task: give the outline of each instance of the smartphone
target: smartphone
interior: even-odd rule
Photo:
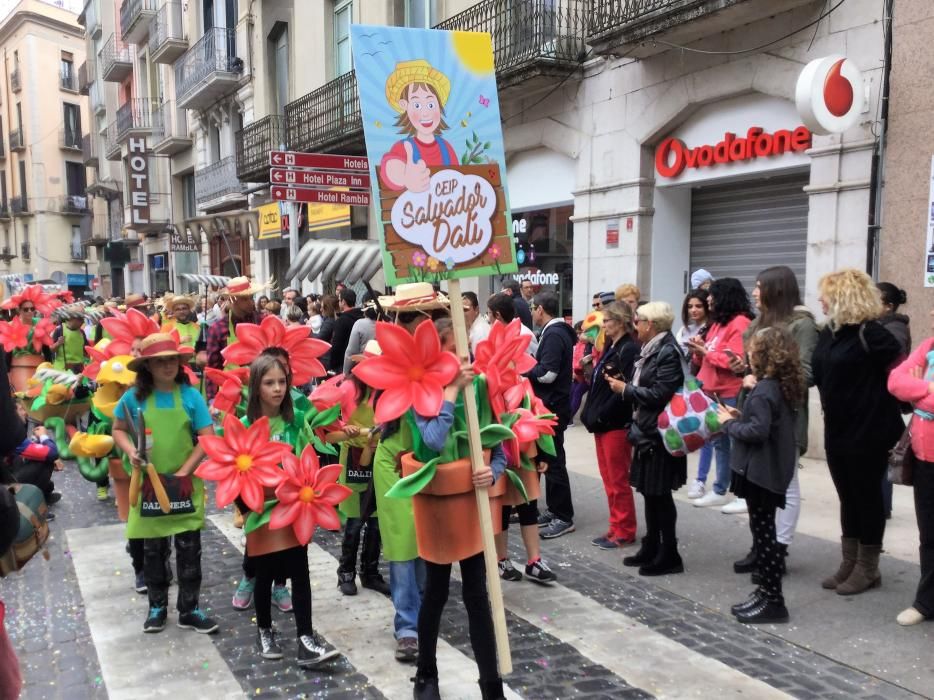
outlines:
[[[603,372],[605,376],[614,378],[615,379],[622,379],[620,371],[617,365],[612,362],[608,362],[603,368]]]

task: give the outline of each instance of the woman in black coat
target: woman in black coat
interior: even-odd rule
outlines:
[[[622,561],[626,566],[639,566],[639,574],[647,577],[684,572],[683,563],[677,549],[676,527],[677,513],[672,493],[686,483],[687,474],[686,457],[674,457],[664,448],[658,428],[658,417],[684,381],[683,365],[684,360],[675,338],[670,331],[675,317],[670,305],[664,302],[651,302],[637,309],[636,330],[642,346],[631,383],[607,377],[608,384],[633,405],[635,410],[629,438],[634,446],[630,482],[644,497],[647,533],[638,552]]]
[[[632,310],[626,303],[614,302],[602,309],[606,346],[594,371],[591,385],[581,419],[587,430],[594,435],[598,466],[607,497],[609,512],[608,531],[592,540],[592,544],[603,549],[614,549],[635,541],[637,525],[636,512],[630,479],[632,449],[628,434],[632,418],[632,405],[610,387],[606,377],[613,377],[625,380],[631,379],[634,363],[639,354],[639,345],[633,338]]]
[[[883,314],[880,294],[866,273],[852,268],[823,276],[819,284],[820,301],[829,321],[819,335],[812,359],[813,378],[819,392],[824,415],[824,433],[827,462],[840,502],[842,562],[836,573],[823,581],[822,586],[843,595],[857,594],[882,584],[878,566],[883,540],[885,521],[881,483],[886,469],[888,452],[904,430],[898,402],[887,390],[888,373],[903,353],[898,340],[875,320]]]

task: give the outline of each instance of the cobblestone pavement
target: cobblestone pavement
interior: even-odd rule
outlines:
[[[686,654],[695,653],[795,698],[903,698],[919,696],[901,687],[780,638],[767,628],[747,627],[649,581],[630,576],[581,553],[561,540],[548,544],[548,557],[570,599],[573,591],[609,614],[620,614],[678,645]],[[58,481],[65,498],[55,507],[49,562],[36,558],[21,573],[0,581],[0,597],[8,604],[8,630],[19,653],[26,684],[23,698],[49,699],[108,698],[108,689],[86,615],[80,584],[67,547],[66,531],[117,523],[113,502],[97,503],[91,485],[70,468]],[[358,668],[345,658],[321,671],[303,672],[294,665],[294,641],[283,631],[284,661],[257,663],[254,648],[255,631],[250,613],[233,611],[228,600],[240,573],[240,553],[227,536],[209,521],[203,536],[203,571],[202,606],[221,623],[221,632],[210,639],[246,697],[269,698],[325,697],[334,698],[396,698],[400,693],[383,692],[386,669],[358,662],[368,656],[357,654]],[[560,634],[552,619],[538,622],[509,603],[507,612],[514,671],[506,680],[515,698],[650,698],[659,693],[627,680],[626,658],[617,665],[597,662]],[[472,666],[466,616],[460,600],[460,583],[453,581],[441,637],[457,651],[468,673]],[[318,532],[314,542],[331,556],[339,552],[339,534]],[[132,586],[128,555],[118,551],[114,575],[126,577],[126,587]],[[532,584],[503,584],[525,587],[506,589],[509,595],[540,596],[546,592]],[[572,603],[561,604],[562,588],[548,618],[572,617]],[[682,696],[709,697],[719,694],[715,688],[684,687]],[[391,644],[391,620],[387,615],[384,639],[372,639],[369,644]],[[315,585],[322,588],[334,586],[334,571],[327,571]],[[677,658],[642,659],[638,662],[653,665],[680,663]],[[276,611],[274,616],[281,630],[291,630],[291,621]],[[476,697],[475,685],[458,697]],[[595,630],[602,624],[598,614],[592,622]],[[516,548],[513,559],[522,561],[521,552]],[[125,624],[141,625],[142,616]],[[343,640],[331,639],[340,649]],[[114,568],[113,560],[100,565]]]

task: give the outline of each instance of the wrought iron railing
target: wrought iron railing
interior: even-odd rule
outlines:
[[[82,135],[73,128],[66,127],[61,129],[59,142],[60,148],[67,150],[82,150]]]
[[[543,62],[577,68],[585,53],[584,37],[587,27],[587,13],[589,0],[484,0],[437,25],[436,29],[487,32],[491,34],[498,82],[502,90],[504,77],[518,74],[516,80]]]
[[[698,3],[697,0],[601,0],[593,3],[588,29],[588,36],[597,35],[620,28],[645,16],[657,11],[671,9]]]
[[[184,30],[182,18],[181,5],[177,2],[166,2],[159,9],[150,26],[148,44],[150,53],[156,53],[165,42],[172,40],[184,41]]]
[[[198,204],[203,203],[225,195],[242,191],[242,187],[236,176],[236,160],[234,156],[229,156],[209,165],[204,168],[195,171],[195,197]]]
[[[12,91],[19,91],[21,88],[21,77],[19,68],[15,68],[10,74],[10,83]]]
[[[355,72],[350,71],[285,106],[286,138],[289,148],[301,150],[321,150],[334,143],[359,138],[362,133],[362,121]]]
[[[11,214],[10,205],[5,199],[0,202],[0,218],[5,219],[9,219]]]
[[[167,101],[158,106],[152,106],[152,143],[157,144],[169,138],[190,139],[187,121],[187,110],[177,107],[175,101]]]
[[[121,142],[130,130],[149,130],[151,126],[150,102],[148,98],[134,98],[129,100],[117,109],[116,116],[117,131],[116,138]]]
[[[269,151],[279,149],[284,143],[285,136],[284,119],[283,115],[269,115],[246,126],[236,134],[236,175],[243,182],[268,182]]]
[[[19,128],[17,129],[12,129],[9,134],[10,151],[20,150],[25,148],[25,139],[23,130]]]
[[[10,203],[11,209],[14,214],[19,214],[28,212],[28,198],[24,195],[16,195],[11,198]]]
[[[130,33],[131,29],[136,22],[140,20],[144,13],[154,13],[156,9],[156,5],[155,0],[123,0],[120,9],[120,21],[121,35],[125,37]]]
[[[67,214],[73,214],[78,215],[88,213],[90,209],[86,195],[79,195],[67,194],[61,196],[60,203],[60,212]]]
[[[132,53],[130,47],[126,45],[113,34],[111,34],[107,41],[99,52],[101,75],[106,77],[116,67],[132,70]]]
[[[85,27],[87,34],[93,38],[97,38],[101,31],[101,25],[99,20],[98,3],[99,0],[88,0],[77,19],[78,23]]]
[[[175,64],[176,98],[183,103],[198,87],[202,80],[216,72],[235,73],[235,30],[217,27],[207,31]]]
[[[86,166],[94,166],[98,164],[99,160],[97,140],[91,132],[82,137],[81,142],[81,146],[83,162]]]
[[[112,121],[107,126],[104,143],[104,156],[109,160],[119,160],[121,152],[120,140],[117,133],[117,125],[116,121]]]
[[[60,87],[65,90],[78,92],[78,86],[75,73],[73,70],[62,70],[60,73]]]

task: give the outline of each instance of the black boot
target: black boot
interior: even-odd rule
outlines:
[[[501,678],[490,681],[479,680],[479,685],[481,692],[481,696],[482,700],[503,700],[504,698],[503,684]]]
[[[760,588],[756,588],[755,590],[744,602],[731,606],[731,613],[734,615],[758,605],[764,597],[764,591]]]
[[[441,700],[438,684],[438,678],[435,676],[417,676],[413,678],[414,682],[413,695],[414,700]]]
[[[756,563],[757,555],[754,545],[749,551],[745,557],[733,563],[733,569],[736,574],[750,573],[756,570]]]
[[[750,624],[765,623],[780,623],[787,622],[789,618],[789,613],[783,601],[772,601],[763,597],[758,604],[734,614],[739,622]]]
[[[363,542],[361,568],[361,583],[363,587],[379,592],[386,596],[390,596],[390,587],[379,572],[379,559],[381,547],[381,541],[377,518],[369,518],[363,534]]]
[[[672,540],[663,542],[657,555],[653,561],[649,564],[644,565],[639,568],[639,574],[643,576],[656,576],[672,574],[683,573],[684,569],[683,562],[677,550],[677,538]]]
[[[338,587],[343,595],[348,596],[352,596],[357,595],[358,591],[355,581],[356,576],[356,572],[342,572],[338,571]]]
[[[654,560],[658,553],[659,545],[659,533],[648,533],[641,541],[641,546],[636,554],[623,558],[623,565],[631,567],[642,566],[650,563]]]
[[[338,569],[338,585],[343,595],[357,595],[357,589],[355,581],[356,575],[357,553],[360,542],[360,532],[363,522],[357,518],[348,518],[345,523]]]

